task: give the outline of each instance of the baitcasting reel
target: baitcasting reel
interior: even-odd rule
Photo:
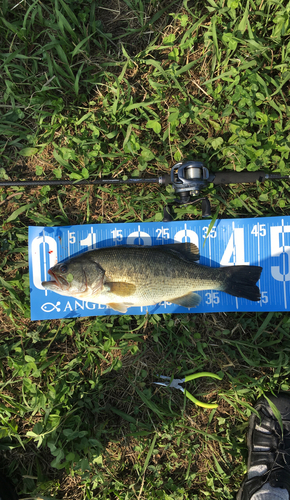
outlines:
[[[210,173],[208,169],[204,166],[202,162],[196,161],[188,161],[184,162],[180,162],[173,166],[171,170],[171,183],[175,191],[180,196],[171,204],[167,205],[164,209],[164,221],[172,221],[171,208],[174,205],[185,205],[192,204],[202,201],[202,216],[207,217],[211,216],[211,211],[208,199],[204,197],[198,198],[199,192],[211,182],[215,185],[226,184],[249,183],[262,182],[266,180],[272,180],[289,179],[290,175],[282,176],[279,174],[268,174],[262,171],[255,171],[251,172],[247,171],[239,172],[226,170],[221,172],[214,173]]]
[[[211,211],[209,202],[207,198],[197,198],[199,195],[201,190],[208,184],[210,176],[209,170],[199,161],[188,161],[184,162],[180,162],[174,165],[171,170],[171,183],[175,191],[179,198],[175,199],[173,203],[164,207],[164,220],[165,222],[173,220],[171,213],[171,207],[174,205],[183,205],[194,204],[202,200],[202,217],[208,217],[211,215]],[[194,195],[195,199],[191,199]]]

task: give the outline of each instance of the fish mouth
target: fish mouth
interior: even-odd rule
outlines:
[[[54,286],[52,287],[56,287],[62,290],[62,291],[67,290],[69,289],[69,285],[68,281],[64,278],[60,276],[58,276],[50,269],[49,268],[48,273],[53,279],[47,282],[43,282],[43,284],[50,284]]]

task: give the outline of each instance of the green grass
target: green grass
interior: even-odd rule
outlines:
[[[164,205],[175,198],[171,187],[145,186],[81,187],[8,188],[0,191],[1,228],[0,355],[0,427],[1,469],[13,479],[21,498],[156,500],[234,499],[246,469],[245,431],[253,402],[265,391],[289,390],[290,321],[281,313],[137,316],[34,322],[30,321],[27,249],[28,225],[62,225],[105,222],[162,221]],[[289,173],[290,129],[289,92],[290,11],[288,2],[252,0],[183,1],[127,0],[101,2],[57,0],[13,3],[5,0],[0,9],[0,96],[1,179],[83,179],[105,175],[123,178],[169,172],[172,165],[182,159],[202,159],[211,171],[227,169]],[[280,215],[289,213],[289,185],[283,181],[255,185],[206,188],[213,212],[224,218]],[[203,379],[188,383],[188,390],[204,401],[220,403],[216,410],[200,409],[184,398],[181,392],[153,385],[158,373],[181,376],[198,371],[224,372],[223,382]],[[201,218],[200,205],[175,208],[175,219]]]

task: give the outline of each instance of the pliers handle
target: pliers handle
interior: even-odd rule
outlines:
[[[200,372],[190,375],[189,375],[182,379],[173,379],[170,377],[162,375],[158,375],[165,381],[164,383],[158,382],[153,382],[157,385],[160,385],[169,387],[173,387],[180,390],[184,393],[186,397],[196,404],[198,406],[206,408],[217,408],[218,406],[217,404],[209,403],[205,403],[198,400],[190,393],[180,385],[180,384],[202,377],[208,377],[217,379],[222,381],[222,377],[216,374],[209,372]]]

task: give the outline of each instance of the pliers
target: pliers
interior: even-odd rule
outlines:
[[[219,406],[216,404],[208,403],[204,403],[198,400],[179,384],[180,384],[202,377],[209,377],[221,380],[223,378],[216,374],[209,372],[200,372],[190,375],[189,375],[182,379],[173,379],[170,377],[162,375],[157,375],[161,378],[167,381],[163,383],[161,382],[154,382],[154,384],[168,387],[172,387],[181,390],[185,395],[189,399],[193,402],[198,406],[206,408],[216,408]]]

